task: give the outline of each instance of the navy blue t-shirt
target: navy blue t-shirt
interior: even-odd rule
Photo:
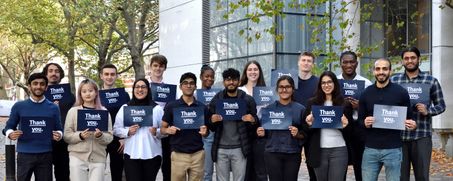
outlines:
[[[294,96],[295,101],[301,104],[306,107],[309,99],[313,97],[317,88],[317,83],[318,85],[319,78],[313,75],[308,79],[306,80],[299,79],[301,78],[299,76],[298,85],[298,89],[296,89]]]
[[[194,153],[203,149],[203,144],[202,137],[197,128],[193,130],[181,130],[176,132],[176,134],[169,136],[170,140],[171,149],[174,151],[184,153]],[[186,107],[203,107],[205,116],[205,118],[210,118],[207,107],[202,103],[196,100],[190,105],[189,105],[183,101],[182,96],[180,99],[167,103],[164,109],[164,114],[162,119],[169,124],[169,127],[173,125],[173,111],[175,108]],[[205,125],[207,124],[206,119],[205,120]]]

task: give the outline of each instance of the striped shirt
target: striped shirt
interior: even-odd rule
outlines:
[[[416,140],[424,137],[428,137],[432,135],[432,117],[440,114],[444,112],[446,107],[443,96],[442,90],[440,85],[437,79],[425,72],[419,70],[419,74],[415,77],[411,79],[404,73],[397,74],[391,77],[391,81],[396,84],[411,83],[427,84],[431,85],[430,88],[430,106],[426,109],[428,109],[428,114],[429,115],[425,116],[420,113],[414,113],[413,117],[417,124],[417,129],[411,131],[405,130],[402,134],[402,141]]]

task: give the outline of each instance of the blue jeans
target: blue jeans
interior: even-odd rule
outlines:
[[[401,148],[387,149],[375,149],[366,147],[363,154],[362,167],[362,173],[363,181],[378,181],[378,176],[383,165],[385,167],[386,181],[399,181],[400,179],[401,172],[402,152]]]
[[[214,132],[212,132],[205,138],[203,138],[204,147],[205,153],[204,172],[204,175],[203,180],[206,181],[212,181],[213,169],[213,163],[212,159],[211,152],[214,136]]]

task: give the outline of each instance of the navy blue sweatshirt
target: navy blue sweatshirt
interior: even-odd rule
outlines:
[[[378,88],[375,84],[366,88],[364,92],[361,95],[359,102],[359,116],[358,120],[360,125],[364,127],[364,122],[365,118],[369,116],[373,116],[373,109],[375,104],[387,105],[400,106],[405,106],[410,111],[410,101],[409,96],[407,90],[396,84],[389,82],[389,84],[382,88]],[[365,133],[365,146],[370,148],[379,149],[387,149],[398,148],[402,146],[401,134],[400,130],[383,129],[375,128],[366,128]],[[406,118],[411,119],[411,112],[408,110]]]
[[[317,83],[318,85],[319,78],[313,75],[308,79],[306,80],[299,79],[301,78],[299,76],[298,81],[298,89],[296,89],[294,96],[294,100],[299,103],[306,107],[307,107],[308,100],[313,97],[317,88]]]
[[[22,118],[27,117],[43,117],[50,118],[50,121],[54,121],[54,126],[53,131],[58,131],[56,130],[62,131],[62,126],[60,120],[60,114],[58,106],[46,99],[40,103],[36,103],[28,99],[27,100],[21,101],[14,104],[11,110],[11,113],[6,125],[5,130],[9,130],[10,129],[15,130],[19,123]],[[17,145],[17,152],[22,153],[44,153],[52,151],[51,137],[43,143],[43,141],[39,140],[23,141],[19,137]]]

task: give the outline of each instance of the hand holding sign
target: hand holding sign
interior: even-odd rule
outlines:
[[[95,138],[97,138],[101,137],[103,133],[102,134],[102,130],[101,132],[97,127],[95,130],[94,136],[95,134]]]
[[[314,117],[313,119],[313,114],[311,113],[306,117],[306,121],[309,126],[311,126],[313,123]]]
[[[365,127],[367,128],[371,128],[372,124],[373,124],[375,119],[374,118],[373,116],[369,116],[365,118],[364,123]]]
[[[133,125],[129,127],[128,136],[132,136],[136,134],[137,129],[141,128],[140,127],[138,124],[134,124],[136,125]]]
[[[417,103],[415,106],[418,112],[425,116],[428,115],[428,111],[426,105],[422,103]]]
[[[86,129],[79,134],[80,137],[84,140],[88,138],[90,134],[89,129],[88,127],[87,129]]]

